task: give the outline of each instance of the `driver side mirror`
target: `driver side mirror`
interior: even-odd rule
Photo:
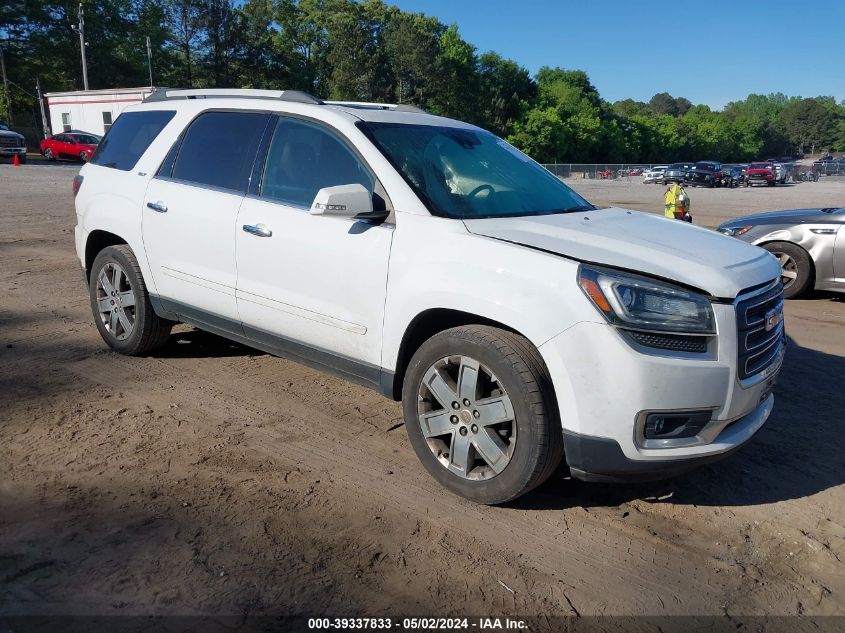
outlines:
[[[387,218],[387,212],[375,211],[373,205],[373,196],[362,184],[350,184],[323,188],[318,191],[310,208],[310,214],[328,216],[372,220],[383,219]]]

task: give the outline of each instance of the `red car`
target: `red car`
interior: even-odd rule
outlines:
[[[100,142],[100,137],[89,133],[72,131],[54,135],[42,141],[40,146],[42,155],[49,160],[64,159],[88,161]]]
[[[769,186],[776,186],[776,176],[774,164],[770,162],[756,162],[750,164],[746,170],[745,187],[752,186],[756,184],[765,184]]]

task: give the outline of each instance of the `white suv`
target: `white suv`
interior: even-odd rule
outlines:
[[[482,503],[504,503],[539,485],[564,458],[573,476],[586,480],[659,478],[722,456],[748,441],[767,419],[773,407],[772,385],[785,349],[779,264],[767,251],[701,228],[632,210],[594,207],[539,165],[497,137],[472,125],[435,116],[408,106],[328,102],[294,91],[160,91],[120,115],[74,183],[77,215],[76,246],[89,283],[91,305],[99,332],[114,351],[142,355],[165,343],[173,322],[184,322],[259,349],[336,372],[403,402],[405,423],[413,447],[429,472],[448,489]]]

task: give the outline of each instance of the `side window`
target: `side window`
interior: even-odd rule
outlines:
[[[70,131],[72,129],[70,113],[62,113],[61,115],[62,121],[63,131],[66,132]]]
[[[64,134],[60,134],[53,137],[56,142],[66,142],[67,138]]]
[[[264,113],[240,112],[213,112],[204,113],[197,117],[186,131],[173,166],[172,177],[179,180],[242,192],[246,191],[259,142],[271,115]]]
[[[310,207],[318,191],[323,187],[360,183],[372,193],[374,185],[373,177],[343,140],[328,130],[312,123],[289,118],[279,118],[267,155],[261,190],[261,197],[303,207]]]
[[[131,170],[152,142],[175,115],[175,111],[151,110],[132,112],[124,112],[116,120],[109,132],[103,137],[91,159],[90,163],[126,171]]]
[[[105,111],[101,113],[103,122],[104,132],[108,132],[111,127],[113,122],[112,119],[112,113],[109,111]]]

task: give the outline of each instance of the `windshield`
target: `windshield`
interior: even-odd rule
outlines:
[[[707,170],[712,171],[715,169],[715,165],[711,163],[703,162],[699,162],[694,165],[695,170]]]
[[[753,163],[749,165],[749,169],[759,169],[768,170],[772,169],[773,166],[769,163]]]
[[[670,165],[668,169],[673,170],[684,170],[688,168],[688,164],[682,163],[677,163]]]
[[[504,141],[486,131],[460,128],[371,122],[358,124],[400,173],[434,215],[460,219],[506,217],[554,214],[595,208],[552,174]]]

